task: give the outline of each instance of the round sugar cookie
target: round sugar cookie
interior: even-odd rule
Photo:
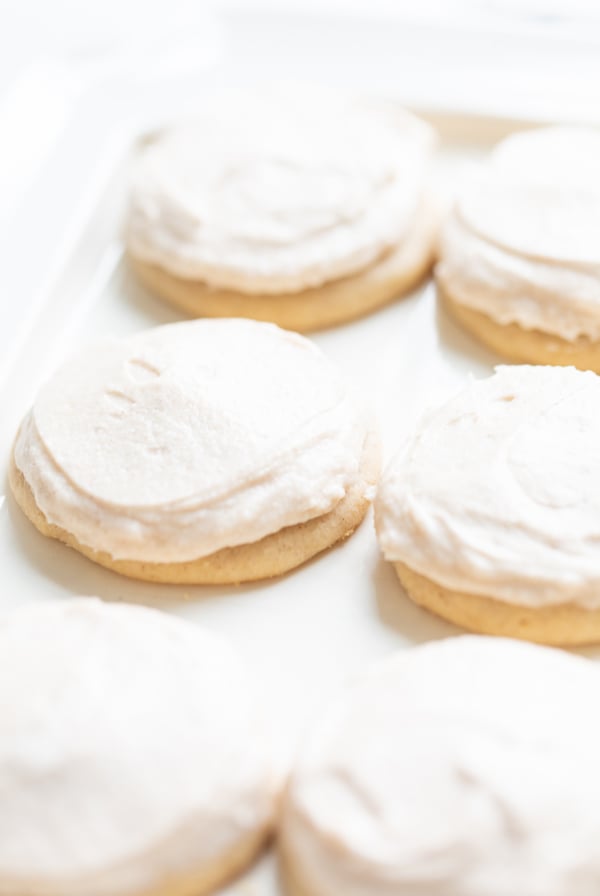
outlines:
[[[375,517],[379,542],[385,558],[393,563],[408,595],[417,603],[466,629],[554,644],[573,645],[600,641],[600,564],[596,547],[600,534],[600,461],[596,447],[600,436],[600,377],[574,368],[516,366],[498,368],[491,378],[472,382],[445,405],[426,413],[384,475],[376,500]]]
[[[362,520],[371,499],[379,468],[378,443],[364,412],[354,401],[335,368],[310,341],[271,325],[244,320],[209,320],[175,324],[90,347],[62,366],[42,389],[16,437],[10,476],[12,490],[21,508],[43,534],[59,539],[104,566],[134,578],[173,583],[233,583],[282,574],[349,535]]]
[[[195,122],[165,130],[146,145],[136,161],[126,235],[129,256],[137,276],[151,290],[191,316],[240,316],[269,321],[300,331],[315,330],[363,315],[408,291],[425,275],[432,262],[437,216],[427,191],[428,167],[435,136],[431,127],[391,102],[323,92],[296,90],[262,93],[227,91],[204,97]]]
[[[273,762],[245,671],[233,651],[215,635],[158,611],[129,605],[105,604],[95,599],[80,598],[27,606],[0,618],[0,794],[0,893],[33,896],[203,896],[243,870],[269,837],[274,814],[277,785]]]
[[[382,661],[323,713],[301,749],[284,796],[280,838],[284,872],[291,896],[449,896],[514,896],[517,892],[531,896],[594,896],[600,886],[600,860],[596,846],[600,830],[600,792],[595,771],[600,740],[600,726],[593,710],[600,683],[600,673],[592,662],[552,649],[510,640],[465,636],[419,646]]]
[[[488,347],[513,360],[548,364],[571,365],[600,372],[600,131],[594,129],[555,127],[515,134],[499,144],[478,173],[460,188],[454,209],[442,229],[436,274],[442,298],[459,322]]]

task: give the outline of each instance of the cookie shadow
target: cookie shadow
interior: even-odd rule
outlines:
[[[500,364],[507,363],[504,358],[482,345],[459,324],[445,307],[436,284],[433,285],[435,305],[434,320],[438,335],[439,342],[452,354],[460,357],[462,361],[468,359],[486,371]]]
[[[459,635],[463,633],[461,629],[429,612],[416,604],[408,597],[397,576],[394,567],[380,555],[373,570],[373,581],[378,615],[381,621],[411,644],[415,645]]]
[[[148,326],[167,324],[189,319],[188,315],[174,307],[146,288],[138,279],[125,251],[115,273],[115,289],[136,312],[148,319]]]
[[[55,584],[60,589],[72,595],[95,596],[109,602],[124,602],[144,605],[162,609],[176,610],[193,602],[201,602],[211,598],[226,599],[243,598],[257,591],[263,592],[279,580],[275,579],[260,582],[237,585],[203,586],[161,584],[132,579],[101,566],[59,541],[42,535],[25,516],[13,496],[8,486],[6,492],[6,503],[11,530],[12,550],[21,556],[23,564],[34,570],[38,576]]]
[[[343,540],[309,558],[303,563],[277,576],[239,584],[204,585],[154,583],[127,577],[100,565],[59,541],[41,534],[25,515],[14,498],[10,486],[6,483],[5,491],[13,554],[20,555],[22,565],[33,570],[37,576],[56,585],[60,590],[75,596],[96,596],[108,602],[123,602],[146,605],[159,609],[175,611],[196,604],[200,605],[215,601],[247,600],[254,596],[264,602],[282,597],[278,592],[276,597],[272,594],[281,582],[320,561],[326,555],[341,552],[346,544]]]

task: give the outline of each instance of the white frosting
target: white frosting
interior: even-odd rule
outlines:
[[[534,607],[572,602],[588,608],[600,608],[600,451],[600,376],[572,368],[515,366],[498,368],[493,377],[472,383],[451,401],[426,415],[384,475],[376,502],[376,524],[381,547],[387,560],[403,563],[446,588]]]
[[[309,738],[293,772],[284,810],[282,842],[314,896],[571,896],[596,896],[600,890],[600,782],[597,772],[600,730],[596,708],[600,677],[593,663],[564,653],[513,641],[467,636],[430,644],[398,655],[376,666],[372,673],[327,712]]]
[[[275,780],[262,729],[256,716],[246,672],[228,646],[216,636],[157,611],[126,605],[107,605],[91,598],[29,606],[0,620],[0,893],[15,896],[130,896],[156,888],[172,876],[197,873],[222,858],[270,822],[274,807]]]
[[[463,188],[441,238],[441,260],[436,274],[454,300],[484,313],[500,324],[516,323],[523,328],[539,330],[573,341],[582,336],[600,340],[600,131],[556,127],[518,134],[500,144],[478,175]]]
[[[422,198],[425,169],[433,142],[432,129],[392,103],[295,91],[261,95],[222,92],[202,101],[197,122],[164,132],[146,147],[137,161],[128,227],[128,245],[133,254],[183,277],[247,293],[296,292],[363,269],[404,239],[410,228]]]
[[[440,251],[441,260],[436,267],[436,276],[455,301],[486,315],[501,325],[517,324],[527,330],[538,330],[573,342],[582,335],[594,340],[600,340],[600,276],[593,272],[529,259],[507,251],[471,232],[456,213],[451,214],[442,231]]]
[[[47,520],[74,534],[79,542],[122,559],[159,562],[180,562],[206,556],[226,546],[252,543],[283,528],[321,515],[334,508],[357,477],[366,433],[365,424],[333,366],[310,341],[269,324],[227,319],[178,323],[89,348],[65,364],[42,389],[16,440],[15,459]]]

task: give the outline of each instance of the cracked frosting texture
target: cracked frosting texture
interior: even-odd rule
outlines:
[[[164,131],[142,151],[135,168],[127,235],[129,251],[144,261],[157,264],[177,276],[244,293],[294,293],[364,269],[402,241],[410,229],[421,205],[427,165],[433,143],[433,129],[390,102],[297,90],[259,94],[231,91],[203,98],[197,122]]]
[[[36,896],[128,896],[146,891],[226,857],[243,839],[268,827],[274,810],[275,774],[246,673],[232,650],[216,636],[155,610],[127,605],[106,605],[95,599],[80,598],[29,606],[0,619],[0,894]]]
[[[600,887],[600,788],[596,771],[600,729],[594,708],[600,683],[598,671],[589,661],[557,651],[503,639],[465,636],[414,648],[380,663],[322,717],[301,751],[286,794],[282,833],[285,858],[312,896],[492,896],[596,896]]]
[[[81,543],[119,559],[159,562],[179,562],[206,556],[222,548],[254,542],[281,529],[327,513],[344,497],[348,485],[356,478],[367,431],[363,414],[354,406],[337,371],[310,341],[272,325],[243,320],[203,320],[169,325],[86,349],[59,369],[40,392],[16,439],[14,457],[46,519],[72,533]]]
[[[600,131],[581,128],[552,127],[513,135],[498,145],[477,175],[463,187],[441,236],[440,259],[436,272],[440,282],[456,302],[484,313],[501,325],[515,323],[527,330],[538,330],[571,341],[583,336],[595,341],[600,340]]]
[[[591,609],[600,607],[600,452],[600,376],[570,368],[513,366],[499,367],[491,378],[471,382],[462,392],[441,407],[427,413],[385,473],[376,500],[376,525],[381,548],[387,560],[402,563],[445,588],[532,607],[572,603]]]

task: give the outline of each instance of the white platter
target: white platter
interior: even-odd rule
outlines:
[[[82,93],[35,187],[16,215],[3,264],[5,293],[0,310],[0,463],[5,470],[14,434],[41,381],[75,347],[108,334],[122,335],[178,319],[178,315],[135,283],[123,259],[120,231],[130,157],[142,136],[169,119],[190,113],[201,91],[219,81],[215,73],[163,79],[107,78]],[[370,516],[351,540],[280,580],[243,587],[200,588],[157,586],[127,580],[97,566],[67,548],[36,533],[9,495],[0,496],[1,608],[8,609],[32,600],[69,599],[73,594],[97,595],[107,600],[144,602],[221,632],[234,642],[255,672],[284,756],[289,754],[309,720],[327,700],[375,658],[423,641],[453,635],[457,630],[412,605],[403,594],[392,568],[379,557]],[[499,359],[480,348],[436,308],[434,286],[429,282],[416,292],[365,319],[315,335],[315,341],[368,397],[380,421],[386,459],[426,404],[455,390],[469,375],[487,376]],[[496,139],[529,123],[428,112],[429,119],[440,128],[441,144],[438,177],[442,190],[449,191],[465,164],[485,151]],[[273,861],[268,857],[228,891],[243,896],[271,896],[279,892]]]

